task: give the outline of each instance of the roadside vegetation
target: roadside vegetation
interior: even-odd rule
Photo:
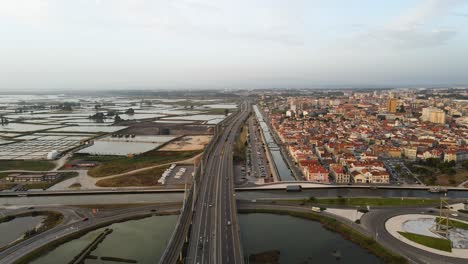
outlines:
[[[426,160],[418,160],[417,162],[407,163],[407,167],[414,173],[418,175],[419,179],[423,181],[423,184],[430,185],[456,186],[465,181],[468,180],[468,165],[466,161],[457,167],[456,161],[446,162],[436,158],[431,158]]]
[[[247,130],[248,130],[246,125],[245,125],[241,127],[241,130],[237,137],[235,142],[234,147],[233,155],[234,161],[243,162],[245,161],[246,157],[247,137]]]
[[[403,264],[408,262],[405,258],[385,248],[379,244],[372,238],[364,235],[337,220],[326,216],[313,213],[297,212],[275,209],[241,209],[238,213],[260,213],[286,215],[302,218],[314,221],[320,222],[324,228],[339,233],[345,238],[357,244],[382,259],[385,263],[394,264]]]
[[[19,170],[40,171],[48,171],[54,169],[55,165],[55,164],[49,161],[45,161],[39,160],[41,161],[29,160],[3,160],[1,161],[0,162],[0,171],[9,170]]]
[[[89,170],[88,175],[95,177],[102,177],[124,173],[143,168],[157,165],[189,159],[202,152],[200,151],[158,151],[154,150],[132,157],[115,157],[105,156],[107,157],[99,156],[86,156],[80,157],[81,160],[98,162],[99,165]]]
[[[97,181],[96,185],[100,187],[137,187],[150,186],[154,186],[158,185],[158,181],[165,170],[171,166],[167,165],[168,166],[164,166],[139,172],[133,174],[115,177],[110,178],[108,179],[104,179]]]
[[[419,244],[435,249],[443,251],[450,252],[452,251],[451,247],[451,243],[450,240],[441,238],[437,238],[429,236],[421,235],[412,233],[404,232],[398,232],[399,234],[408,239]]]
[[[286,200],[280,202],[284,202],[305,205],[326,205],[349,206],[404,206],[427,205],[434,205],[439,203],[440,201],[436,199],[407,198],[375,198],[346,198],[342,197],[338,198],[320,198],[310,197],[309,199],[299,200]]]

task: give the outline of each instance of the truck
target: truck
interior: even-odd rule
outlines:
[[[289,192],[301,192],[302,190],[302,186],[300,185],[287,185],[286,187],[286,191]]]
[[[320,213],[321,212],[320,207],[313,207],[310,209],[314,212]]]

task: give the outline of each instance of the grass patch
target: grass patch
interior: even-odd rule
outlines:
[[[382,259],[385,263],[396,264],[403,264],[408,262],[405,258],[396,254],[377,243],[373,238],[365,236],[335,219],[325,216],[313,213],[297,212],[274,209],[241,209],[238,213],[266,213],[292,216],[320,222],[325,229],[337,232],[345,238],[357,244]]]
[[[14,187],[16,185],[14,184],[8,184],[0,183],[0,191],[4,190],[8,190]]]
[[[41,171],[48,171],[54,169],[55,165],[55,164],[49,161],[34,161],[26,160],[28,161],[16,160],[3,160],[1,161],[0,162],[0,171],[7,170],[20,170]]]
[[[80,188],[82,186],[81,183],[77,183],[79,182],[71,184],[68,188]]]
[[[167,165],[167,166],[160,167],[136,173],[130,175],[120,176],[108,179],[105,179],[97,181],[96,185],[102,187],[117,187],[152,186],[158,185],[158,181],[165,170],[171,166]]]
[[[458,221],[451,219],[450,218],[449,225],[452,227],[462,229],[468,230],[468,224]],[[437,223],[440,219],[440,217],[437,217],[436,220]],[[445,221],[444,222],[445,224]]]
[[[200,151],[150,151],[143,154],[136,156],[132,158],[124,157],[115,157],[111,159],[106,158],[105,160],[101,160],[99,165],[93,168],[88,171],[88,175],[95,177],[103,177],[127,172],[151,166],[183,160],[188,159],[202,152]]]
[[[435,249],[448,252],[451,252],[451,243],[450,241],[446,239],[438,238],[422,235],[412,233],[404,232],[398,232],[399,234],[412,241],[425,246]]]
[[[404,198],[403,200],[400,198],[316,198],[312,197],[307,200],[292,200],[286,201],[291,203],[310,204],[330,205],[351,206],[404,206],[427,205],[431,205],[438,204],[440,201],[436,199],[430,199],[408,198]]]

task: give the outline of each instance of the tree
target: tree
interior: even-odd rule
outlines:
[[[228,116],[229,112],[229,109],[225,109],[224,112],[225,116]]]
[[[122,118],[117,114],[116,116],[115,114],[114,122],[118,122],[122,121]]]
[[[107,112],[107,116],[115,116],[117,114],[115,110],[108,110]]]
[[[133,108],[130,108],[126,110],[125,114],[129,115],[133,115],[135,112]]]
[[[468,160],[467,160],[462,163],[462,167],[467,170],[468,170]]]

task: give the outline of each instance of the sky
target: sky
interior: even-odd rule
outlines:
[[[468,85],[468,0],[231,0],[0,0],[0,91],[13,90],[42,90],[150,89],[289,88],[317,88],[333,86],[354,87],[374,85],[403,86]]]

